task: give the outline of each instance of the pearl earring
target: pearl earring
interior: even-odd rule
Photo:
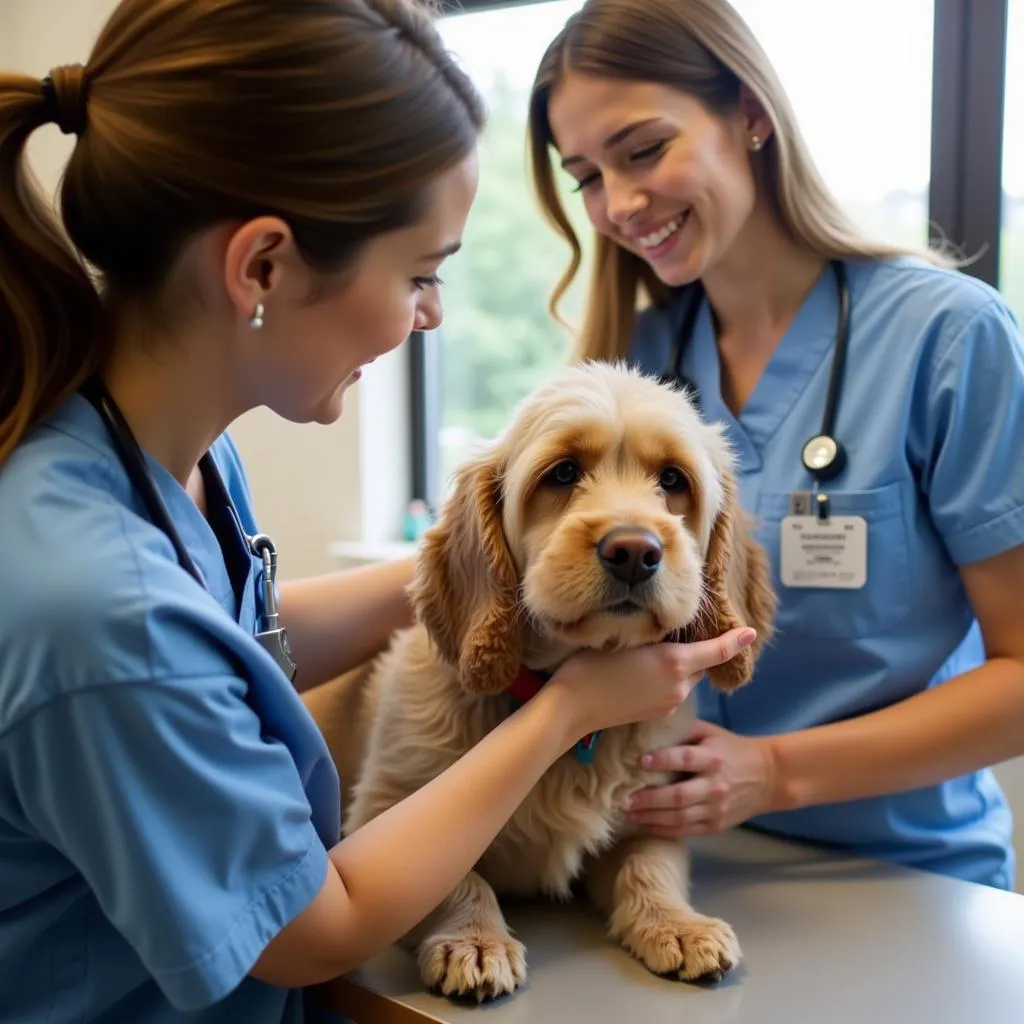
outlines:
[[[264,324],[265,307],[262,303],[258,303],[254,313],[249,323],[251,328],[254,330],[258,330],[262,328]]]
[[[759,135],[755,135],[751,137],[750,143],[752,151],[760,151],[763,145],[763,141]]]

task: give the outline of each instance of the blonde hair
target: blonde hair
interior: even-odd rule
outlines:
[[[725,0],[588,0],[550,44],[535,75],[529,110],[529,142],[534,188],[544,214],[571,247],[571,262],[554,290],[548,307],[559,321],[558,306],[582,265],[582,248],[559,198],[550,155],[554,142],[548,118],[549,97],[567,72],[666,85],[694,96],[713,113],[723,115],[735,111],[744,85],[761,105],[774,127],[759,156],[758,179],[777,222],[796,245],[825,258],[885,258],[913,255],[944,266],[955,263],[948,249],[901,247],[867,239],[849,220],[817,171],[780,80],[747,24]],[[618,359],[626,354],[641,300],[663,306],[673,291],[658,279],[647,263],[597,232],[583,325],[575,339],[573,358]]]

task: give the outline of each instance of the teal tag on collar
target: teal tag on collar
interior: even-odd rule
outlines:
[[[600,732],[595,732],[585,737],[578,741],[575,747],[577,759],[581,763],[588,764],[592,764],[594,760],[599,736]]]

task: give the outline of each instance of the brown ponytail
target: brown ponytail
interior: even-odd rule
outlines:
[[[0,75],[0,464],[29,427],[52,410],[94,370],[103,356],[98,329],[101,311],[100,296],[40,194],[22,157],[26,141],[33,130],[51,120],[53,98],[39,81],[24,76]]]
[[[324,273],[345,269],[373,236],[410,225],[423,213],[433,179],[471,152],[484,121],[482,100],[443,46],[424,0],[123,0],[104,27],[86,64],[56,69],[47,84],[22,76],[0,74],[0,463],[33,425],[105,363],[107,352],[105,318],[126,303],[147,310],[157,305],[173,264],[190,236],[218,222],[270,214],[286,219],[309,266]],[[60,204],[64,233],[29,180],[22,154],[31,131],[51,121],[78,138],[61,183]]]

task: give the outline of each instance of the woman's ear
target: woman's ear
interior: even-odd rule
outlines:
[[[503,467],[496,453],[466,463],[457,473],[453,493],[445,504],[437,524],[426,532],[410,594],[416,613],[445,659],[458,668],[460,683],[469,693],[498,694],[512,684],[520,667],[522,648],[518,576],[501,522]]]
[[[223,246],[223,263],[224,285],[228,296],[241,318],[248,320],[258,304],[264,304],[275,290],[280,287],[282,273],[285,265],[294,263],[294,241],[290,227],[280,217],[264,216],[251,219],[231,229]]]
[[[751,140],[755,138],[760,140],[756,148],[760,149],[773,133],[774,127],[771,119],[761,103],[747,85],[743,84],[740,88],[740,96],[739,107],[742,120],[742,131],[749,149]]]

